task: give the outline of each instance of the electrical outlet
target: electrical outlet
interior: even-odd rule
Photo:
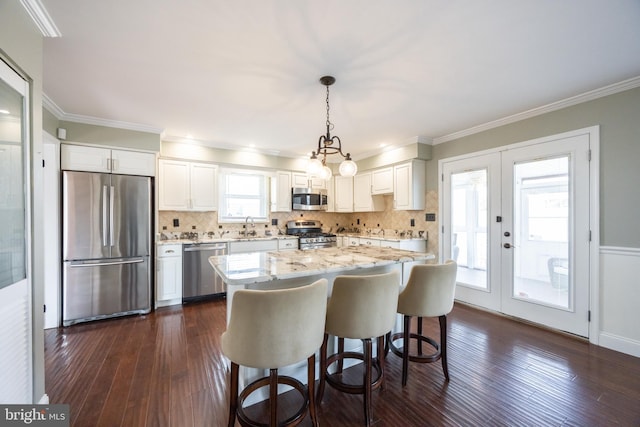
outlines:
[[[425,216],[425,221],[436,221],[436,214],[434,213],[426,213]]]
[[[415,226],[415,219],[410,219],[410,226],[413,227]]]
[[[179,227],[179,219],[175,218],[177,219],[173,219],[173,227]]]

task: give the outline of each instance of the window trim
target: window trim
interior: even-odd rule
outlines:
[[[219,170],[220,176],[219,182],[218,219],[218,224],[232,224],[245,223],[247,216],[237,217],[225,216],[226,202],[227,198],[226,187],[228,176],[233,175],[249,175],[262,177],[262,188],[259,195],[255,197],[247,197],[261,200],[261,210],[264,215],[252,216],[251,217],[255,223],[268,223],[270,211],[270,178],[273,175],[265,171],[250,169],[228,168],[222,168]]]

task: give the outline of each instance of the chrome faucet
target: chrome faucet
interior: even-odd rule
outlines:
[[[248,215],[245,219],[245,227],[244,234],[246,238],[249,234],[248,229],[248,225],[250,219],[251,221],[251,227],[254,228],[255,228],[255,223],[253,217],[249,216]],[[250,234],[253,235],[257,234],[256,233],[254,229]]]

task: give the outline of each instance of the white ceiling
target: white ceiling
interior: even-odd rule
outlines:
[[[337,79],[330,92],[332,135],[338,135],[356,160],[378,149],[380,143],[401,145],[420,137],[443,140],[452,134],[635,77],[640,76],[640,0],[446,0],[234,0],[41,0],[63,37],[44,39],[44,92],[65,119],[164,131],[164,139],[179,140],[189,134],[199,142],[218,147],[246,147],[254,144],[257,149],[292,157],[310,152],[325,129],[325,89],[318,78],[329,73]]]

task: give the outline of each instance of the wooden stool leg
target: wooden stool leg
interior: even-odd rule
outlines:
[[[365,418],[366,426],[369,427],[371,423],[371,409],[372,387],[371,383],[372,377],[372,344],[371,339],[363,339],[364,349],[364,359],[365,364],[364,371],[364,380],[363,384],[364,390],[364,414]]]
[[[315,369],[316,357],[314,352],[307,360],[308,368],[307,382],[308,386],[307,398],[309,402],[309,411],[313,427],[317,427],[319,426],[317,417],[315,399]]]
[[[378,363],[380,367],[380,379],[381,377],[380,389],[383,390],[385,389],[385,377],[384,372],[385,354],[386,354],[384,349],[385,343],[385,336],[379,336],[377,343],[377,353]]]
[[[402,384],[403,388],[407,384],[409,355],[410,339],[410,316],[404,315],[403,338],[403,350],[402,355],[403,357]]]
[[[277,414],[278,410],[277,406],[278,396],[278,369],[270,369],[270,378],[269,392],[270,418],[270,426],[278,426],[277,418]]]
[[[424,335],[423,334],[423,323],[422,325],[423,318],[421,317],[417,317],[417,334],[420,336]],[[423,354],[422,349],[422,340],[418,339],[417,345],[418,345],[417,353],[418,355],[422,355]]]
[[[447,324],[446,315],[439,316],[440,332],[440,351],[443,370],[446,380],[449,381],[449,376],[447,358]]]
[[[338,339],[338,347],[337,352],[340,354],[344,353],[344,338],[340,337]],[[343,360],[341,357],[338,361],[337,366],[337,373],[342,373],[343,371]]]
[[[310,394],[310,399],[316,398],[315,399],[318,406],[321,404],[324,392],[325,383],[326,381],[325,377],[327,369],[327,352],[328,334],[325,334],[323,342],[320,349],[320,361],[319,365],[320,370],[319,375],[319,383],[317,393],[315,397]]]
[[[237,409],[238,395],[239,367],[240,366],[232,362],[231,361],[230,383],[231,382],[230,388],[229,401],[230,401],[229,406],[228,427],[233,427],[235,424],[236,413]]]

